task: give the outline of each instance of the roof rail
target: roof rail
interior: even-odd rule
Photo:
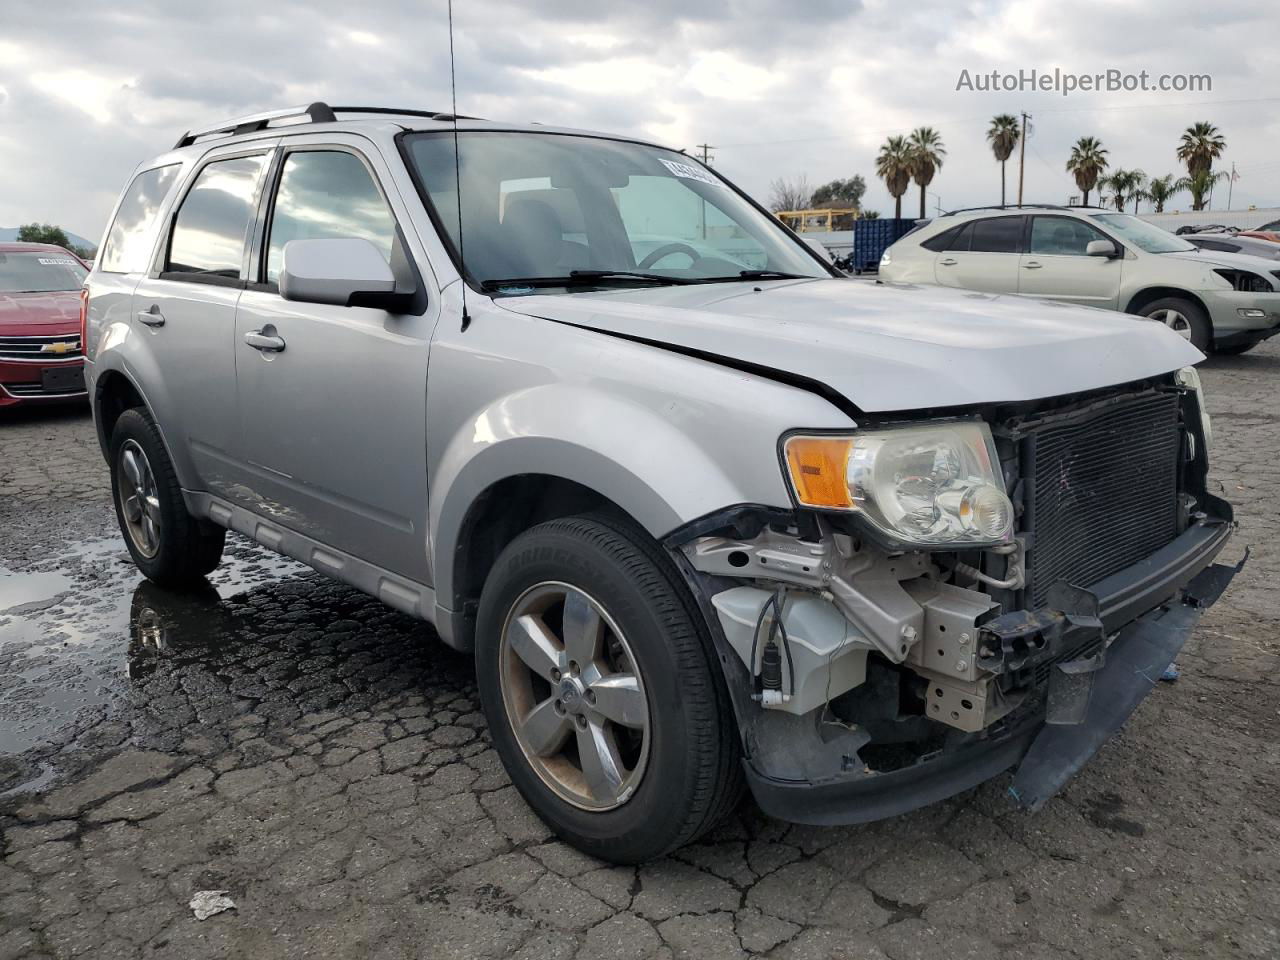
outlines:
[[[1106,209],[1102,207],[1087,205],[1065,205],[1041,203],[1024,203],[1022,204],[989,204],[980,206],[946,211],[943,215],[948,216],[962,213],[989,210],[1010,210],[1033,209],[1066,210],[1091,209]]]
[[[318,101],[304,107],[293,107],[246,116],[210,126],[186,132],[178,139],[174,149],[189,146],[199,138],[218,134],[233,135],[259,131],[271,125],[274,121],[297,117],[308,117],[310,123],[323,123],[336,122],[338,114],[367,114],[412,116],[433,119],[452,119],[455,115],[445,112],[427,111],[407,108],[352,106],[331,106],[326,103]],[[477,119],[458,114],[456,119]]]

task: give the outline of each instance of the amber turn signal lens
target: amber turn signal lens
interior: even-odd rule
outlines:
[[[800,503],[811,507],[849,509],[854,506],[847,482],[847,468],[854,441],[848,437],[794,436],[787,439],[784,446],[785,457],[795,493]]]

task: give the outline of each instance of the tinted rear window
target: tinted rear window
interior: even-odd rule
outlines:
[[[82,263],[69,254],[56,251],[38,251],[15,253],[0,253],[0,293],[34,293],[78,290],[82,285],[87,272]]]
[[[203,168],[182,203],[173,226],[169,255],[165,268],[167,272],[190,273],[240,279],[249,223],[255,211],[258,184],[267,155],[263,154],[211,162]]]
[[[152,230],[164,202],[175,180],[179,168],[176,164],[144,171],[136,176],[126,192],[109,231],[97,263],[99,271],[113,273],[145,272],[154,237]]]
[[[1001,217],[977,221],[973,224],[972,237],[969,249],[975,252],[1018,253],[1021,249],[1023,217]]]

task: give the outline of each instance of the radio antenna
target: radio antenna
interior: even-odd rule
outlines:
[[[462,314],[461,329],[465,332],[471,324],[466,302],[466,291],[467,287],[463,235],[463,221],[460,179],[460,171],[455,62],[452,8],[452,0],[448,0],[448,17],[452,121],[455,161],[455,192],[458,223],[458,242],[461,277]]]

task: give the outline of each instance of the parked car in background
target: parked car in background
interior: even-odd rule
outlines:
[[[73,253],[61,247],[42,243],[0,243],[0,408],[83,399],[86,395],[81,335],[81,288],[89,269]]]
[[[986,208],[943,215],[894,244],[881,260],[880,275],[883,280],[935,284],[998,294],[1018,294],[1130,313],[1163,323],[1205,352],[1239,353],[1280,332],[1280,272],[1275,261],[1239,254],[1202,251],[1184,239],[1129,215],[1095,208],[1030,206],[1018,208]]]
[[[218,565],[229,528],[433,624],[445,644],[473,654],[491,740],[518,791],[559,835],[593,856],[628,863],[659,856],[702,835],[736,807],[745,785],[769,815],[812,825],[871,821],[934,803],[1020,764],[1010,793],[1031,810],[1043,805],[1132,713],[1234,573],[1212,561],[1234,530],[1231,506],[1207,488],[1210,432],[1191,343],[1157,325],[1064,305],[850,281],[716,171],[668,148],[622,137],[407,111],[310,105],[197,129],[139,168],[125,189],[88,288],[89,386],[122,536],[139,570],[162,585],[191,584]],[[555,192],[538,208],[503,204],[511,184]],[[687,243],[719,223],[741,254]]]
[[[1213,252],[1242,254],[1274,260],[1280,260],[1280,244],[1244,234],[1224,232],[1222,233],[1200,233],[1183,235],[1183,239],[1202,250]]]
[[[1280,243],[1280,220],[1276,220],[1265,224],[1257,228],[1250,230],[1241,232],[1242,236],[1254,238],[1276,243]]]

